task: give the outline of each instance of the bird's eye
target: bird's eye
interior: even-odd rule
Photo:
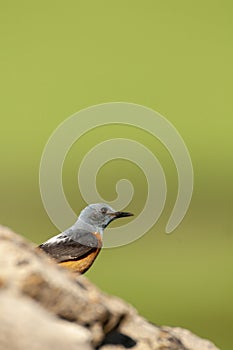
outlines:
[[[101,209],[101,213],[104,214],[106,214],[108,209],[106,207],[102,207]]]

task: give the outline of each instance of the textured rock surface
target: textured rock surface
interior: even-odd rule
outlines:
[[[76,276],[58,266],[45,255],[24,239],[6,228],[0,226],[0,349],[9,350],[45,350],[54,349],[59,350],[68,349],[85,350],[98,349],[102,350],[115,349],[126,349],[141,350],[145,349],[162,350],[218,350],[211,342],[204,340],[181,328],[159,327],[151,324],[137,314],[136,310],[126,303],[118,298],[106,295],[100,291],[83,276]]]

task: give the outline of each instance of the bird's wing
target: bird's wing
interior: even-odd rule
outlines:
[[[83,258],[101,247],[101,243],[96,236],[92,233],[87,231],[81,230],[77,230],[75,233],[69,234],[64,233],[57,236],[40,245],[39,248],[44,251],[53,258],[59,263],[70,260],[78,260]]]

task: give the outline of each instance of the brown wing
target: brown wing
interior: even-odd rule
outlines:
[[[51,242],[45,242],[38,247],[44,251],[53,258],[59,263],[70,260],[77,260],[82,259],[86,256],[90,254],[100,248],[100,243],[96,236],[90,232],[81,230],[70,236],[65,234],[59,237],[58,239]]]

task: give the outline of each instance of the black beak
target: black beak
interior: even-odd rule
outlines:
[[[106,227],[108,226],[110,222],[115,221],[113,220],[123,217],[127,217],[135,215],[129,212],[123,212],[119,211],[117,212],[108,212],[107,214],[110,218],[109,222],[104,226]]]
[[[111,214],[116,218],[127,217],[135,215],[129,212],[123,212],[119,211]]]

